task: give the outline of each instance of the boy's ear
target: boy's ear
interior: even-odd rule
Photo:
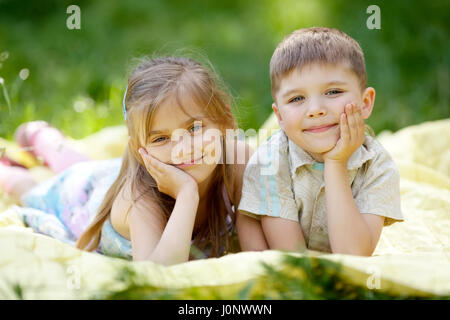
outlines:
[[[375,97],[376,93],[374,88],[370,87],[367,87],[364,92],[362,98],[363,105],[362,106],[362,113],[363,119],[368,119],[370,116],[372,112],[374,105]]]
[[[280,126],[281,129],[282,127],[283,120],[282,118],[278,108],[275,102],[274,104],[273,102],[272,107],[272,108],[277,118],[278,122]]]

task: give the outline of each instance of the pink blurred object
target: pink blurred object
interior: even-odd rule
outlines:
[[[28,170],[22,167],[15,166],[11,166],[0,163],[0,185],[6,193],[11,193],[11,190],[19,183],[26,181],[34,181],[33,177]]]
[[[74,164],[83,161],[91,160],[86,156],[74,150],[69,146],[65,137],[59,130],[51,126],[46,121],[33,121],[25,123],[18,127],[15,134],[15,139],[22,147],[26,148],[38,158],[41,158],[48,167],[55,173],[59,173]]]

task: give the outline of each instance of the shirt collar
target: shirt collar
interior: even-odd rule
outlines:
[[[299,167],[310,164],[316,163],[313,157],[301,148],[294,143],[286,136],[288,143],[288,153],[290,162],[290,166],[291,174],[294,175]],[[347,163],[347,170],[359,169],[365,162],[374,158],[376,153],[373,149],[368,147],[371,143],[370,143],[373,138],[367,135],[364,143],[355,151],[349,159]]]

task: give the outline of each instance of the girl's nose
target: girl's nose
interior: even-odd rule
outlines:
[[[173,144],[174,145],[179,148],[184,148],[182,149],[189,148],[193,143],[193,138],[191,134],[187,131],[185,130],[181,131],[181,130],[176,132],[172,134],[171,140]]]
[[[199,153],[201,155],[202,146],[202,142],[201,138],[194,137],[189,134],[185,134],[177,141],[172,151],[172,155],[183,160],[197,158]]]

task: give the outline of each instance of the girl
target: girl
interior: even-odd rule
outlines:
[[[97,249],[106,254],[136,260],[148,260],[167,265],[184,262],[193,257],[221,256],[231,250],[235,251],[230,235],[234,234],[235,215],[232,209],[239,205],[245,163],[236,164],[237,155],[244,152],[246,163],[252,150],[243,142],[225,138],[225,130],[238,128],[230,108],[231,98],[215,83],[219,80],[204,66],[192,59],[176,57],[144,59],[130,76],[124,98],[124,114],[129,135],[128,145],[122,159],[79,162],[52,179],[31,188],[32,184],[24,178],[24,187],[14,187],[23,205],[53,213],[64,225],[67,232],[77,239],[76,247],[92,251]],[[43,128],[28,132],[29,136],[40,136]]]

